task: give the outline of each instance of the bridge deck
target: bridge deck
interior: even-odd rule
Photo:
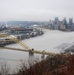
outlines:
[[[48,52],[44,52],[40,50],[32,50],[34,51],[30,50],[20,49],[16,48],[4,47],[0,47],[1,49],[5,49],[6,51],[6,49],[18,51],[22,51],[27,52],[32,51],[34,53],[41,54],[50,55],[54,55],[55,53]]]

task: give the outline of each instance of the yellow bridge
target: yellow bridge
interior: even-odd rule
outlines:
[[[44,51],[39,50],[35,50],[30,48],[24,43],[18,39],[14,37],[8,36],[6,38],[11,40],[12,41],[16,42],[17,43],[23,47],[24,49],[13,48],[7,47],[0,47],[2,49],[7,49],[11,50],[22,51],[29,52],[29,55],[33,55],[34,53],[41,54],[44,56],[45,55],[54,55],[55,53],[46,52],[43,50]]]

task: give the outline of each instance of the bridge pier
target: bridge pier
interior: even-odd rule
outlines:
[[[34,49],[30,50],[29,51],[29,57],[32,56],[34,56],[34,52],[33,54]]]
[[[32,50],[29,50],[29,63],[32,65],[34,62],[34,52],[33,54],[34,49],[30,49]]]
[[[44,54],[45,50],[43,50],[42,53],[41,59],[44,59],[45,57],[45,52]]]

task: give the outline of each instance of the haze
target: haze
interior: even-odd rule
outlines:
[[[74,5],[74,0],[0,0],[0,21],[16,20],[31,21],[49,21],[49,19],[54,19],[54,17],[59,17],[59,19],[63,19],[61,18],[66,17],[68,18],[70,17],[74,18],[74,7],[73,9]]]

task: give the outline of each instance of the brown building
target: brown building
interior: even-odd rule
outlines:
[[[66,26],[62,24],[60,26],[60,30],[66,30]]]

